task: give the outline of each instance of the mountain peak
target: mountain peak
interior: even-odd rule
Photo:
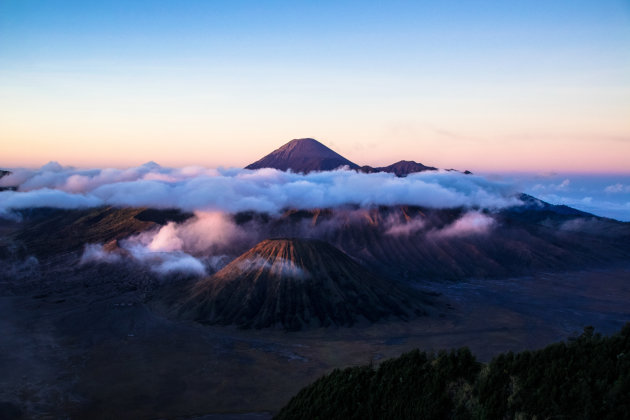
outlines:
[[[193,287],[192,294],[180,309],[182,315],[204,323],[217,324],[233,324],[247,328],[281,327],[289,330],[334,325],[351,325],[362,320],[373,322],[390,316],[405,319],[424,314],[427,303],[425,298],[414,290],[390,280],[383,279],[359,264],[346,254],[328,243],[320,240],[296,238],[281,238],[264,240],[211,277],[201,280]]]
[[[343,166],[347,166],[352,169],[357,169],[359,166],[335,152],[318,141],[312,138],[301,138],[292,140],[261,159],[247,166],[246,169],[274,168],[275,169],[306,173],[314,171],[320,171],[333,170]]]
[[[397,176],[406,176],[412,173],[428,171],[433,171],[437,170],[437,168],[424,165],[420,163],[413,161],[402,160],[390,165],[379,169],[384,172],[388,172],[393,173]]]

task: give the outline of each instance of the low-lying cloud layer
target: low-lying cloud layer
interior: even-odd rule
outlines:
[[[85,248],[80,260],[80,264],[97,263],[103,263],[114,264],[122,262],[126,260],[146,267],[157,274],[166,275],[177,273],[181,273],[189,275],[203,276],[216,271],[217,267],[213,265],[218,262],[218,257],[199,258],[182,251],[154,251],[144,245],[135,238],[132,238],[128,240],[122,241],[120,249],[114,250],[108,250],[101,244],[86,244]]]
[[[207,169],[198,167],[164,168],[152,162],[136,168],[80,170],[50,163],[37,170],[16,170],[11,174],[0,179],[0,186],[18,186],[17,191],[0,191],[0,214],[8,214],[11,210],[34,207],[78,208],[105,205],[127,207],[177,208],[186,211],[219,211],[231,213],[242,211],[253,211],[275,213],[287,208],[302,209],[329,208],[347,205],[369,206],[406,204],[435,208],[474,207],[495,209],[521,204],[508,184],[489,181],[481,177],[450,172],[423,172],[400,179],[388,173],[365,174],[347,170],[312,173],[305,175],[266,169],[254,171],[237,169]]]

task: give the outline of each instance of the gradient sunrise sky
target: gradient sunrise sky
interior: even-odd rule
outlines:
[[[381,165],[407,158],[435,166],[464,168],[479,171],[527,171],[630,172],[630,4],[627,0],[551,1],[215,1],[110,1],[0,0],[0,167],[39,166],[51,160],[74,166],[129,166],[152,160],[165,165],[244,166],[293,138],[314,137],[359,164]]]

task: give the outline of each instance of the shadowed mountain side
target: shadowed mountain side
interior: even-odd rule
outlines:
[[[32,255],[41,258],[82,250],[87,243],[104,243],[128,237],[171,221],[182,222],[192,215],[173,210],[158,210],[154,209],[99,207],[101,208],[69,210],[46,208],[27,209],[19,212],[20,221],[0,219],[1,234],[0,239],[0,258],[6,254],[11,253],[18,257]]]
[[[314,210],[289,210],[278,216],[251,212],[235,214],[232,219],[247,235],[235,242],[216,250],[217,254],[235,258],[264,238],[293,237],[321,239],[340,249],[364,266],[387,278],[417,280],[459,280],[467,278],[493,278],[527,275],[543,271],[560,271],[604,267],[630,260],[630,224],[599,217],[564,206],[555,206],[522,194],[523,205],[492,212],[478,212],[492,222],[485,230],[458,233],[452,231],[470,211],[465,209],[432,209],[408,206],[396,206],[367,209],[356,207]],[[177,211],[133,209],[97,208],[79,210],[35,209],[21,211],[21,221],[0,219],[0,260],[24,259],[32,255],[40,259],[81,251],[87,243],[103,244],[155,228],[169,221],[182,222],[191,216]]]
[[[417,291],[380,278],[371,273],[342,252],[323,241],[300,239],[274,239],[263,241],[212,276],[194,284],[190,298],[178,309],[184,317],[211,324],[233,324],[245,328],[281,327],[288,330],[297,330],[310,327],[350,326],[362,320],[372,322],[392,316],[404,319],[426,314],[427,298]]]
[[[308,173],[312,171],[320,171],[333,170],[347,165],[350,169],[358,169],[359,166],[340,155],[316,140],[309,138],[303,139],[294,139],[284,145],[261,159],[247,166],[246,169],[250,169],[273,168],[285,171],[290,170],[294,172]]]
[[[530,197],[523,206],[482,214],[490,223],[485,230],[476,230],[474,223],[467,232],[454,230],[469,211],[462,209],[429,209],[409,206],[302,211],[288,211],[278,218],[269,219],[261,218],[255,223],[262,235],[273,236],[296,236],[317,238],[326,241],[347,253],[367,267],[389,277],[416,280],[459,280],[467,278],[495,278],[526,275],[542,271],[557,271],[601,267],[630,260],[630,224],[598,217],[563,206],[552,206]]]

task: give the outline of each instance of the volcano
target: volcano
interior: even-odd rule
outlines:
[[[376,173],[381,172],[392,173],[399,177],[403,177],[413,173],[438,170],[438,168],[427,166],[417,162],[402,160],[388,166],[374,167],[368,165],[360,166],[340,155],[313,138],[293,139],[276,150],[244,168],[249,169],[273,168],[285,171],[290,170],[294,172],[304,173],[333,170],[343,167],[365,173]]]
[[[273,168],[285,171],[290,170],[294,172],[308,173],[314,171],[322,171],[333,170],[345,166],[351,169],[358,169],[360,166],[354,163],[340,155],[316,140],[311,138],[304,138],[302,139],[294,139],[284,145],[261,159],[247,166],[246,169],[250,169]]]
[[[280,327],[289,330],[298,330],[309,327],[350,326],[362,320],[372,322],[391,316],[402,319],[426,314],[427,299],[416,290],[376,276],[338,249],[323,241],[312,239],[291,239],[264,240],[212,276],[200,281],[193,286],[191,295],[179,310],[183,315],[203,323],[216,324],[233,324],[245,328]]]
[[[360,172],[368,173],[385,172],[394,174],[398,177],[404,177],[412,173],[422,172],[427,171],[435,171],[439,169],[437,168],[423,165],[423,164],[413,161],[402,160],[388,166],[375,168],[370,166],[364,166],[360,168]]]

